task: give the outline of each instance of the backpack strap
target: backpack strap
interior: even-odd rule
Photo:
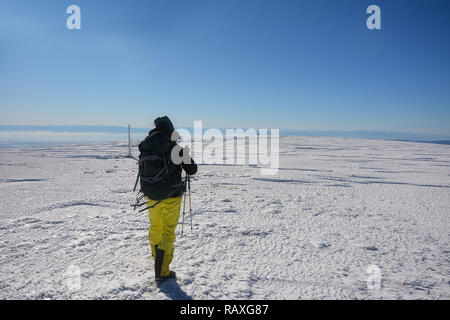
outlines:
[[[142,212],[149,209],[153,208],[161,202],[163,200],[160,200],[156,202],[156,203],[151,206],[149,206],[143,209],[139,210],[139,212]]]
[[[148,160],[150,161],[155,160],[160,160],[164,158],[164,156],[154,155],[150,155],[148,156],[144,156],[139,159],[139,163],[143,163],[141,162]]]
[[[137,177],[135,183],[133,190],[133,192],[136,191],[137,186],[140,176],[140,170],[138,169]]]
[[[136,204],[132,204],[131,207],[133,207],[133,210],[136,210],[137,207],[140,207],[147,203],[146,201],[145,201],[141,203],[141,201],[145,196],[145,194],[141,194],[143,195],[137,197],[136,202]],[[140,209],[139,212],[142,212],[151,208],[153,208],[161,202],[163,200],[159,200],[154,204],[143,209]]]
[[[141,192],[142,191],[139,191],[137,196],[136,199],[136,203],[131,205],[131,208],[132,206],[134,211],[136,208],[141,206],[145,204],[145,202],[140,203],[142,202],[141,201],[145,196],[145,194],[139,195]]]

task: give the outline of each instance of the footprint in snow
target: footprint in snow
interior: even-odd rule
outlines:
[[[331,245],[330,243],[322,242],[312,241],[311,244],[316,247],[320,249],[324,249],[330,247]]]

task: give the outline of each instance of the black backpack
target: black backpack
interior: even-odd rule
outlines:
[[[153,130],[139,145],[140,154],[139,157],[139,171],[135,186],[135,190],[139,179],[140,181],[140,192],[145,196],[152,200],[159,201],[172,197],[182,195],[186,189],[186,185],[182,182],[181,175],[181,167],[174,164],[171,159],[171,152],[176,143],[171,141],[169,136],[165,132]]]

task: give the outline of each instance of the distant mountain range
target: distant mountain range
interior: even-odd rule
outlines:
[[[298,130],[286,130],[280,129],[280,136],[298,136],[321,137],[331,137],[354,138],[371,139],[390,140],[435,143],[450,145],[450,136],[424,133],[410,133],[379,131],[310,131]],[[0,125],[0,131],[5,132],[9,131],[13,132],[35,132],[39,131],[54,132],[83,133],[90,133],[127,134],[128,130],[127,126],[100,126],[78,125]],[[152,128],[141,128],[131,127],[132,134],[146,133]],[[192,132],[194,128],[184,128]],[[224,133],[226,129],[221,129]]]

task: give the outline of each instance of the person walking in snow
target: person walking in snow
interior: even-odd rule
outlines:
[[[178,136],[170,119],[165,115],[154,120],[155,128],[150,131],[148,135],[138,146],[140,152],[139,159],[139,171],[141,190],[147,198],[150,224],[149,235],[149,241],[154,261],[155,281],[159,283],[167,279],[176,279],[176,273],[168,269],[173,258],[174,252],[175,232],[179,219],[182,196],[186,189],[186,185],[182,180],[182,169],[189,175],[194,175],[197,171],[197,165],[190,156],[183,157],[183,150],[176,142]],[[179,164],[174,164],[173,153],[174,148],[178,148],[178,154],[183,161]]]

